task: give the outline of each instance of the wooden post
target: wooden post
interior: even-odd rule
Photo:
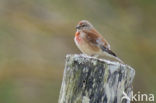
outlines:
[[[80,55],[74,54],[76,55],[67,55],[66,58],[66,63],[64,73],[61,90],[60,89],[59,103],[129,103],[131,102],[127,99],[126,99],[121,100],[124,95],[125,92],[127,96],[131,98],[132,88],[132,82],[135,74],[135,70],[129,66],[127,65],[121,64],[117,62],[113,62],[106,60],[88,56],[86,55]]]

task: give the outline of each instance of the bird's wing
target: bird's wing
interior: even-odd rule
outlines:
[[[101,45],[100,48],[104,51],[116,57],[117,57],[117,55],[109,49],[104,46]]]
[[[89,44],[92,46],[99,46],[97,47],[101,48],[101,50],[106,52],[116,57],[116,54],[114,53],[110,50],[110,46],[108,42],[97,32],[94,30],[95,31],[92,30],[91,32],[87,31],[82,31],[86,34],[85,37],[86,35],[86,40],[88,43]]]

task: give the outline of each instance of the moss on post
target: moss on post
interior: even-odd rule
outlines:
[[[132,87],[132,83],[135,73],[134,69],[133,69],[129,66],[121,64],[117,62],[111,62],[103,59],[99,59],[92,57],[84,55],[78,55],[74,54],[76,55],[67,55],[66,58],[66,63],[64,73],[61,90],[60,92],[59,103],[127,103],[131,102],[127,100],[120,101],[123,96],[123,91],[130,97],[131,97]]]

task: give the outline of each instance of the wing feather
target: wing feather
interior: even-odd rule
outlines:
[[[101,48],[101,50],[106,52],[116,57],[116,54],[110,50],[110,45],[109,44],[97,31],[93,30],[91,32],[83,30],[85,31],[83,31],[86,35],[86,41],[92,46],[99,46],[97,47]]]

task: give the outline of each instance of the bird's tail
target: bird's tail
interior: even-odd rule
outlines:
[[[120,58],[116,57],[114,57],[116,60],[123,64],[125,64]]]
[[[103,55],[102,57],[109,60],[116,61],[120,63],[125,64],[121,59],[116,56],[110,55]]]

